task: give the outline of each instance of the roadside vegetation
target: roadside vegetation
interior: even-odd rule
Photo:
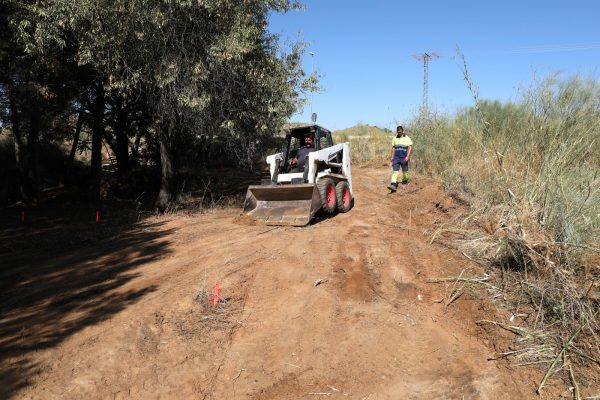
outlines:
[[[458,245],[465,255],[488,267],[500,283],[505,304],[519,319],[499,326],[519,334],[526,350],[514,354],[522,362],[541,363],[548,371],[538,390],[542,390],[548,378],[558,371],[563,371],[573,387],[577,388],[576,365],[585,364],[600,366],[600,328],[598,317],[600,295],[600,82],[575,76],[564,80],[559,76],[552,76],[535,83],[523,92],[521,100],[515,104],[476,100],[476,106],[463,111],[453,118],[435,117],[426,123],[415,122],[413,129],[419,132],[418,140],[422,171],[442,178],[447,190],[467,199],[473,212],[454,226],[444,228],[436,235],[459,235]]]
[[[522,364],[539,363],[548,372],[538,389],[542,391],[549,378],[560,370],[573,388],[578,387],[578,379],[586,379],[585,373],[579,378],[579,369],[600,367],[600,326],[598,316],[600,305],[600,82],[580,77],[563,78],[557,75],[536,82],[522,92],[521,99],[515,103],[481,100],[475,95],[475,106],[462,110],[453,116],[435,115],[426,121],[416,118],[406,124],[408,133],[416,143],[413,165],[419,172],[439,177],[450,194],[469,203],[471,213],[431,233],[433,240],[449,240],[469,258],[484,266],[495,282],[493,295],[514,317],[509,321],[487,321],[519,335],[520,350],[507,354]],[[353,156],[361,160],[376,159],[386,163],[391,135],[372,132],[367,139],[349,138],[353,145]],[[456,282],[482,282],[480,277],[461,276]]]

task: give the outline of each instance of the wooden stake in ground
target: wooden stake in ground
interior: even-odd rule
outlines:
[[[565,351],[563,354],[563,367],[567,369],[569,373],[570,378],[573,385],[573,389],[574,399],[577,400],[582,400],[581,393],[578,382],[576,380],[571,361],[569,360],[567,355]]]

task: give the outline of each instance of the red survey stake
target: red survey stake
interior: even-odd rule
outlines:
[[[214,289],[212,306],[215,307],[217,306],[219,299],[219,294],[220,286],[218,282],[216,282],[214,286]]]

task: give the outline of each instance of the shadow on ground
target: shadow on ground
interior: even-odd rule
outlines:
[[[136,222],[135,216],[116,212],[109,218],[103,215],[100,222],[96,223],[89,210],[74,211],[67,208],[57,211],[39,209],[27,216],[24,224],[14,217],[15,210],[3,210],[0,216],[0,398],[8,398],[27,385],[32,376],[48,370],[49,366],[35,364],[27,357],[31,352],[55,346],[81,329],[109,318],[155,290],[155,286],[123,288],[141,273],[138,268],[170,253],[167,238],[171,232],[158,223]]]

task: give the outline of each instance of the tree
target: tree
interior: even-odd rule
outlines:
[[[43,135],[49,128],[55,115],[68,104],[68,100],[73,88],[66,78],[73,71],[72,66],[63,59],[69,53],[67,48],[57,52],[55,47],[41,58],[32,53],[25,38],[33,29],[30,23],[32,12],[33,2],[5,1],[0,9],[0,33],[4,39],[0,45],[0,91],[7,101],[8,117],[3,123],[11,128],[14,143],[16,164],[19,171],[22,197],[25,202],[36,202],[40,192],[40,181],[38,163],[38,145]]]
[[[141,77],[138,84],[148,92],[149,108],[153,116],[160,149],[161,171],[161,185],[156,206],[165,210],[174,195],[177,169],[189,155],[189,149],[197,148],[199,143],[220,141],[235,154],[239,162],[249,164],[256,151],[257,140],[276,131],[294,111],[299,103],[299,90],[304,88],[303,72],[299,62],[302,46],[294,46],[287,55],[279,51],[277,37],[266,33],[268,13],[272,11],[284,12],[298,5],[287,1],[230,1],[214,0],[201,3],[182,1],[142,1],[129,4],[140,29],[134,32],[137,41],[127,43],[133,47],[125,53],[133,57],[127,65],[140,66],[139,70],[128,72],[128,76]],[[135,12],[135,4],[142,7]]]
[[[147,144],[157,143],[161,168],[161,186],[156,206],[164,210],[174,198],[178,168],[217,145],[223,148],[228,157],[243,165],[250,165],[262,142],[280,127],[302,102],[302,92],[314,85],[314,77],[306,78],[299,62],[304,46],[297,44],[284,51],[280,46],[278,37],[267,33],[267,20],[270,12],[285,12],[301,5],[291,0],[208,0],[200,2],[185,0],[84,0],[76,2],[69,0],[12,2],[14,9],[8,19],[21,52],[49,70],[62,72],[58,75],[76,89],[69,103],[73,114],[82,112],[76,93],[93,93],[93,103],[88,110],[92,115],[92,199],[100,200],[101,161],[100,154],[102,140],[106,140],[116,155],[119,173],[127,172],[130,164],[131,140],[137,156],[142,136]],[[58,55],[63,62],[53,63]],[[67,70],[76,80],[64,75]]]

